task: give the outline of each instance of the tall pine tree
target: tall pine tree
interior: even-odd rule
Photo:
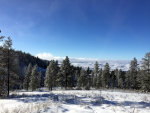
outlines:
[[[93,85],[96,89],[97,86],[97,81],[99,70],[99,65],[97,61],[95,63],[93,72],[94,72]]]
[[[104,67],[102,79],[102,85],[104,88],[108,88],[110,85],[110,68],[108,63],[106,63]]]
[[[137,59],[135,58],[131,61],[130,65],[130,69],[129,70],[130,76],[129,74],[130,78],[130,86],[132,89],[136,89],[137,87],[137,78],[138,70],[138,66]]]
[[[141,80],[141,86],[144,91],[150,91],[150,51],[148,54],[147,52],[145,56],[142,60],[142,71],[141,75],[142,73],[142,79],[141,77],[142,82]]]
[[[53,85],[54,86],[56,82],[54,81],[56,81],[57,73],[58,73],[57,62],[56,62],[53,60],[52,60],[46,70],[45,83],[44,81],[46,88],[47,86],[49,90],[52,90]]]
[[[5,79],[6,80],[5,76],[5,72],[3,68],[2,61],[3,63],[3,48],[4,47],[0,46],[0,63],[1,61],[0,65],[1,69],[0,67],[0,97],[5,97],[7,92],[6,91],[6,86],[5,81],[6,83]],[[2,42],[4,38],[4,36],[0,36],[0,42]],[[1,34],[1,29],[0,32]]]
[[[30,81],[29,85],[31,90],[33,91],[37,89],[38,87],[39,80],[38,77],[38,67],[39,66],[35,65],[32,70],[31,77],[30,76]]]
[[[61,74],[64,78],[63,82],[65,86],[65,90],[66,89],[70,86],[70,79],[74,79],[73,78],[71,74],[71,66],[70,61],[68,57],[68,55],[65,59],[64,61],[63,59],[63,61],[60,68]]]
[[[10,73],[11,69],[12,61],[13,54],[11,50],[12,50],[12,41],[10,37],[8,37],[7,40],[6,39],[3,47],[3,59],[2,57],[3,63],[3,68],[7,69],[7,73],[6,71],[7,77],[7,96],[9,96],[10,86],[10,77],[11,71]]]
[[[30,79],[32,70],[32,66],[31,63],[30,63],[25,70],[25,76],[23,85],[24,89],[28,90],[29,88]]]

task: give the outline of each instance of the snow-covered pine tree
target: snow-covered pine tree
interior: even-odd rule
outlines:
[[[94,88],[96,85],[96,81],[94,75],[94,71],[92,69],[91,76],[91,86]]]
[[[82,68],[80,72],[80,76],[78,80],[78,88],[85,88],[88,83],[88,80],[86,75],[86,71]]]
[[[41,70],[38,74],[38,88],[41,88],[42,84],[42,72]]]
[[[91,72],[90,68],[88,67],[86,71],[87,82],[86,87],[85,89],[89,90],[92,85],[92,81]]]
[[[110,74],[110,80],[111,78],[110,83],[111,88],[114,88],[115,86],[116,79],[115,72],[113,69]]]
[[[7,96],[9,96],[10,86],[10,80],[11,68],[13,64],[12,62],[13,60],[13,54],[11,50],[12,50],[12,41],[10,37],[8,37],[7,40],[5,40],[3,47],[3,52],[2,61],[2,65],[3,69],[6,69],[8,71],[6,72],[7,78],[7,84],[6,82],[7,86]]]
[[[57,59],[54,63],[55,74],[54,79],[54,86],[57,87],[59,86],[59,84],[57,80],[58,78],[58,73],[60,69],[59,65],[58,67],[58,62]]]
[[[130,89],[131,87],[130,72],[130,70],[128,70],[125,75],[125,87],[126,89]]]
[[[124,88],[125,75],[124,75],[122,70],[120,68],[119,70],[117,69],[115,73],[116,77],[116,82],[117,88]]]
[[[94,86],[96,89],[97,85],[97,81],[99,70],[99,65],[97,61],[95,63],[93,72],[94,72],[93,84],[93,88]]]
[[[30,78],[31,76],[32,68],[32,64],[30,63],[25,70],[25,76],[23,84],[23,88],[27,90],[29,89]]]
[[[150,91],[150,51],[148,54],[147,52],[145,56],[142,60],[142,72],[141,75],[142,73],[141,84],[141,88],[145,91]]]
[[[52,90],[52,86],[53,87],[56,80],[57,72],[58,74],[58,69],[56,65],[57,65],[57,61],[56,63],[53,59],[51,62],[50,60],[50,63],[47,68],[46,71],[45,82],[44,80],[45,87],[46,87],[50,90]]]
[[[94,67],[94,76],[96,76],[97,78],[99,71],[99,66],[98,61],[96,61]]]
[[[96,88],[98,88],[98,90],[101,86],[102,88],[102,69],[100,69],[98,73],[97,79]]]
[[[130,78],[130,84],[131,82],[130,86],[132,89],[136,89],[137,83],[137,78],[138,70],[138,66],[137,59],[135,58],[131,61],[130,65],[130,69],[129,70],[130,76],[129,74]]]
[[[35,65],[32,70],[32,73],[31,74],[29,86],[32,91],[36,90],[38,87],[38,82],[39,84],[38,77],[38,67],[39,66]]]
[[[108,63],[106,63],[103,70],[102,82],[102,86],[105,88],[108,88],[109,87],[110,79],[110,68]]]

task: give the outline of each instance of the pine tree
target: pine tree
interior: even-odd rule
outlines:
[[[64,76],[60,70],[58,71],[60,72],[58,72],[56,81],[59,87],[60,86],[62,89],[65,85],[65,83]]]
[[[75,82],[76,80],[75,86],[77,86],[78,85],[78,81],[80,76],[80,69],[76,69],[75,72]]]
[[[108,88],[110,85],[110,68],[108,63],[106,63],[104,67],[102,79],[102,86],[106,88]]]
[[[58,77],[58,73],[60,69],[59,65],[58,67],[58,62],[57,59],[54,63],[55,74],[54,79],[54,85],[55,87],[59,86],[59,83],[57,81]]]
[[[94,75],[94,71],[92,69],[91,76],[91,82],[93,89],[96,85],[96,80]]]
[[[11,51],[10,53],[13,53],[11,54],[15,56],[11,56],[10,63],[10,84],[9,82],[10,86],[10,90],[17,89],[19,89],[21,84],[22,84],[20,78],[21,74],[20,69],[18,57],[16,54]]]
[[[116,69],[115,71],[116,79],[116,84],[117,88],[124,88],[125,76],[125,75],[121,69],[120,70]]]
[[[84,89],[89,90],[92,85],[91,81],[92,83],[91,71],[89,67],[88,67],[86,71],[87,82],[86,87],[86,88]]]
[[[130,80],[131,82],[130,87],[134,89],[136,89],[137,84],[136,86],[137,82],[137,78],[138,70],[138,66],[137,59],[135,58],[131,61],[130,66],[130,70],[129,68],[130,72],[129,70],[130,74]]]
[[[5,73],[4,69],[0,68],[0,97],[5,97],[6,95],[6,83],[5,85],[6,80],[5,82],[6,79],[4,75],[5,75]],[[0,60],[1,64],[3,62],[2,58],[3,60],[3,49],[0,45]],[[4,38],[4,36],[0,36],[0,41],[1,43]],[[1,67],[3,66],[1,65],[0,65]],[[1,29],[0,32],[1,34]]]
[[[6,83],[6,77],[4,76],[5,74],[4,70],[1,70],[0,68],[0,99],[2,96],[2,98],[6,96],[7,95],[7,91],[6,88],[7,90]]]
[[[142,88],[142,83],[143,75],[142,77],[143,73],[143,70],[139,68],[138,70],[136,82],[136,88],[138,89],[142,89],[141,86]]]
[[[31,77],[30,76],[30,81],[29,85],[31,90],[33,91],[37,89],[38,87],[38,82],[39,84],[38,77],[38,67],[39,66],[35,65],[32,70]]]
[[[125,83],[125,87],[126,89],[130,89],[131,87],[131,82],[130,75],[130,71],[129,69],[126,73],[125,78],[126,76]]]
[[[113,88],[115,87],[116,77],[115,78],[115,73],[116,72],[112,71],[110,73],[110,87]]]
[[[5,88],[5,92],[6,90],[7,89],[7,96],[9,96],[9,93],[10,89],[19,88],[19,77],[20,71],[18,59],[17,55],[15,54],[13,49],[12,48],[12,41],[10,37],[8,37],[5,41],[2,47],[0,47],[0,59],[1,63],[0,64],[1,70],[3,74],[2,76],[3,82],[3,84],[6,89]],[[5,37],[1,37],[0,39],[2,39]],[[7,85],[7,88],[6,88],[5,85],[6,87]]]
[[[88,80],[86,74],[86,72],[83,68],[80,73],[80,76],[78,80],[78,88],[85,88],[86,87],[88,83],[87,80]]]
[[[46,88],[47,86],[49,90],[52,90],[53,85],[54,86],[56,78],[58,71],[58,69],[56,65],[57,65],[57,61],[56,63],[54,60],[52,60],[46,70],[46,72],[45,81],[44,81]]]
[[[97,81],[99,70],[99,65],[97,61],[95,63],[93,72],[94,72],[93,85],[96,89],[97,86]]]
[[[142,72],[141,75],[142,73],[141,84],[141,88],[145,91],[150,91],[150,51],[148,54],[147,52],[145,56],[142,60]]]
[[[38,88],[41,88],[42,84],[42,72],[41,70],[38,74]]]
[[[5,42],[3,46],[3,59],[2,57],[3,62],[3,66],[2,67],[7,69],[7,73],[6,71],[7,77],[7,96],[9,96],[10,86],[10,75],[11,71],[10,73],[11,69],[10,70],[12,63],[11,65],[12,62],[13,54],[11,50],[12,50],[12,41],[10,37],[8,37],[6,41],[5,39]]]
[[[99,90],[100,87],[102,87],[102,69],[100,69],[98,73],[97,81],[96,86]]]
[[[94,76],[96,76],[97,78],[99,71],[99,65],[97,61],[95,62],[94,71]]]
[[[24,89],[28,90],[29,88],[30,79],[32,70],[32,67],[31,62],[25,70],[25,76],[23,85]]]
[[[71,65],[68,57],[66,57],[64,61],[63,59],[63,61],[60,68],[61,73],[60,76],[61,74],[64,78],[64,82],[65,88],[66,90],[69,85],[70,87],[70,79],[73,79],[71,73],[70,68],[71,70]]]

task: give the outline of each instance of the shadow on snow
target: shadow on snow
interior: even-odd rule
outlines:
[[[60,102],[64,104],[68,104],[81,105],[88,105],[99,106],[103,104],[118,106],[126,106],[135,107],[135,105],[139,107],[140,108],[145,108],[150,106],[150,102],[142,102],[144,101],[139,102],[127,101],[120,102],[107,100],[104,98],[100,96],[90,97],[92,96],[82,96],[84,95],[80,96],[64,94],[56,94],[50,93],[48,94],[43,94],[27,95],[26,94],[20,95],[14,95],[10,96],[9,100],[10,99],[11,99],[26,103],[39,102],[44,102],[48,100],[53,100],[55,102]]]

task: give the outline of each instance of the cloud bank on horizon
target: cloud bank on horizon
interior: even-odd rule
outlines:
[[[109,63],[111,69],[121,69],[125,71],[129,69],[130,61],[131,60],[103,60],[92,58],[69,58],[72,65],[76,66],[80,66],[86,68],[88,67],[93,68],[96,61],[100,62],[99,63],[99,67],[102,68],[103,68],[106,63]],[[43,52],[45,53],[40,53],[35,56],[37,57],[44,60],[50,60],[48,61],[53,60],[58,60],[59,63],[61,64],[61,63],[65,57],[63,57],[55,56],[50,53],[49,53]]]

